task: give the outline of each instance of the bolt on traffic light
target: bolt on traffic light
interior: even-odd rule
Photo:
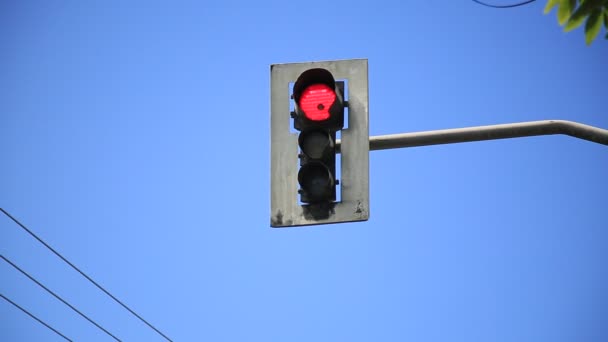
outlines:
[[[369,214],[369,153],[367,60],[362,59],[282,64],[275,64],[270,66],[271,86],[271,190],[270,226],[275,227],[285,227],[358,221],[368,220]]]
[[[330,204],[336,200],[336,187],[339,183],[336,174],[336,132],[342,129],[344,125],[344,103],[342,94],[332,74],[325,69],[320,68],[308,69],[300,75],[294,84],[292,97],[294,101],[294,110],[291,114],[294,120],[294,129],[301,131],[298,138],[300,166],[298,177],[300,201],[314,206],[318,204]]]

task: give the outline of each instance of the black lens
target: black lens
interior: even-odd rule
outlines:
[[[333,148],[334,144],[333,140],[328,132],[319,130],[315,130],[309,132],[301,133],[299,137],[299,144],[302,151],[305,155],[313,159],[321,159],[324,154],[328,152],[330,148]]]
[[[320,163],[309,163],[300,169],[298,176],[298,180],[302,188],[306,193],[307,197],[311,200],[324,200],[332,196],[332,189],[335,182],[327,167]]]

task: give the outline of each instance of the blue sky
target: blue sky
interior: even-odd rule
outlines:
[[[369,59],[370,135],[549,119],[566,119],[608,129],[605,80],[608,44],[600,38],[586,48],[582,29],[563,34],[554,15],[542,15],[543,1],[508,11],[486,8],[469,1],[310,1],[303,3],[284,1],[172,1],[6,2],[0,5],[0,144],[1,153],[0,205],[88,274],[175,341],[608,341],[608,215],[606,209],[608,148],[562,135],[370,152],[370,218],[369,222],[285,229],[270,229],[269,65],[275,63],[356,58]],[[0,219],[0,252],[124,341],[163,341],[161,337],[109,299],[3,215]],[[107,341],[111,339],[0,260],[0,291],[75,341]],[[0,304],[0,341],[62,341],[59,337],[3,300]]]

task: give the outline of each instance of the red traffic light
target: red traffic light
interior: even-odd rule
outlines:
[[[331,115],[330,110],[336,99],[336,94],[334,90],[327,85],[318,83],[311,85],[304,89],[300,97],[299,105],[302,111],[307,118],[312,121],[321,121],[329,119]]]
[[[319,68],[314,68],[303,71],[299,76],[293,86],[292,98],[294,101],[294,112],[291,114],[294,119],[294,129],[301,131],[318,128],[332,131],[336,131],[342,129],[344,125],[344,108],[345,106],[342,95],[343,91],[343,83],[336,82],[331,72],[325,69]]]

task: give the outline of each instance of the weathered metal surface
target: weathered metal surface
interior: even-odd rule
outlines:
[[[270,226],[275,227],[285,227],[305,225],[334,223],[367,220],[369,216],[369,139],[368,86],[368,64],[366,59],[283,64],[275,64],[270,66],[271,76],[271,211]],[[348,128],[341,131],[342,140],[341,157],[341,175],[339,184],[341,193],[341,201],[335,204],[323,215],[319,215],[308,206],[299,204],[297,174],[299,168],[297,134],[291,131],[289,82],[294,82],[301,73],[310,68],[324,68],[331,72],[337,80],[348,80]]]

